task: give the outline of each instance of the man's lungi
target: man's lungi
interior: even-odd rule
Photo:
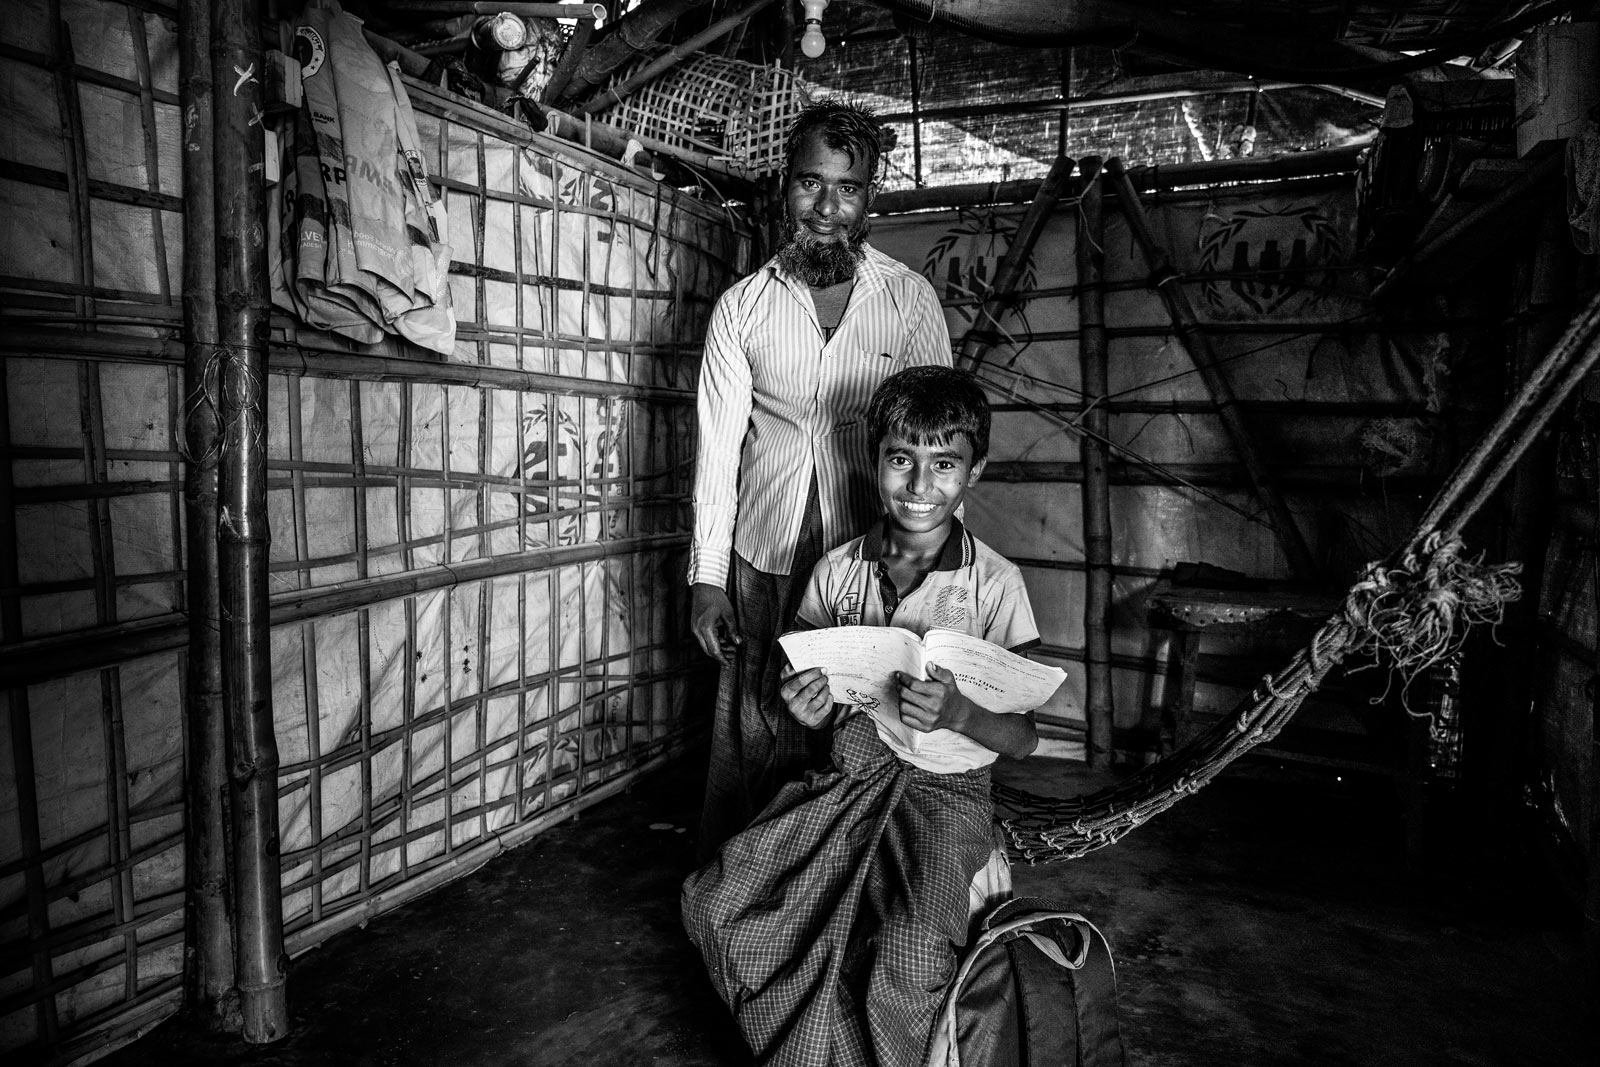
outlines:
[[[720,672],[698,846],[701,861],[708,859],[722,843],[747,826],[784,784],[827,763],[827,735],[806,729],[790,715],[777,694],[784,661],[776,646],[777,636],[791,629],[813,567],[826,549],[816,484],[814,478],[790,575],[774,575],[758,570],[735,552],[729,592],[742,642],[734,652],[733,663]]]

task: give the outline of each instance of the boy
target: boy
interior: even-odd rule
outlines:
[[[989,861],[994,842],[988,766],[999,754],[1026,757],[1038,744],[1032,715],[996,715],[960,694],[949,671],[931,665],[927,681],[899,676],[901,721],[923,735],[912,752],[868,716],[836,704],[824,673],[816,669],[789,674],[779,689],[787,708],[802,724],[832,732],[834,766],[785,787],[755,822],[684,883],[684,923],[761,1064],[801,1067],[922,1067],[934,1019],[969,923],[969,886]],[[818,561],[799,612],[800,626],[897,625],[922,633],[932,626],[959,629],[1016,651],[1039,638],[1019,570],[966,531],[955,515],[967,491],[981,476],[988,444],[989,412],[983,392],[970,374],[928,365],[903,371],[883,381],[867,410],[884,520]]]

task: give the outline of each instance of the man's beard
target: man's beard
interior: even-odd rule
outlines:
[[[788,236],[775,257],[781,267],[813,288],[825,288],[845,282],[854,277],[858,265],[865,255],[864,245],[870,229],[870,223],[864,217],[846,231],[844,240],[822,240],[805,228],[786,209],[783,218],[784,233]]]

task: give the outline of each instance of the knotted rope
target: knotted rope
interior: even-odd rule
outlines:
[[[1600,298],[1598,294],[1534,371],[1496,423],[1454,471],[1429,508],[1417,532],[1394,558],[1368,565],[1339,608],[1280,672],[1266,677],[1234,711],[1175,752],[1116,785],[1079,798],[1048,798],[996,783],[994,795],[1001,824],[1017,857],[1031,863],[1073,859],[1105,846],[1203,786],[1232,761],[1277,734],[1334,667],[1355,652],[1389,662],[1406,682],[1459,649],[1471,626],[1501,621],[1505,604],[1519,596],[1518,563],[1489,564],[1464,556],[1460,528],[1490,497],[1569,394],[1600,360]]]

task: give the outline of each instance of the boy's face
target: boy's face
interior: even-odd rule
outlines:
[[[959,433],[940,443],[919,443],[892,431],[878,444],[877,477],[881,503],[894,524],[907,532],[924,533],[948,526],[967,489],[979,481],[985,460],[974,461],[972,445],[964,433]]]

